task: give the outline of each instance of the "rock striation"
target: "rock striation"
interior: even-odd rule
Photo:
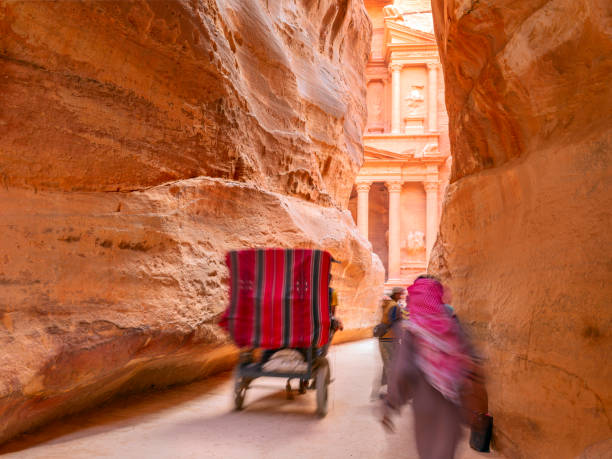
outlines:
[[[321,247],[343,262],[334,268],[334,282],[340,293],[340,314],[349,330],[367,327],[374,322],[376,300],[384,279],[382,265],[357,230],[346,207],[354,178],[362,160],[362,132],[365,119],[364,71],[369,51],[370,23],[360,2],[334,1],[203,0],[152,1],[1,2],[0,6],[0,347],[0,442],[52,419],[100,402],[119,392],[192,380],[232,364],[232,354],[215,322],[225,307],[228,275],[223,261],[225,250],[251,246]]]
[[[612,436],[612,367],[610,360],[612,322],[610,268],[612,249],[610,242],[612,163],[612,87],[608,78],[612,69],[612,10],[609,2],[597,0],[508,1],[500,0],[463,1],[437,0],[432,1],[436,33],[444,69],[453,158],[452,175],[445,202],[437,244],[429,267],[451,286],[454,304],[487,356],[490,409],[495,419],[495,445],[508,457],[540,457],[571,458]]]

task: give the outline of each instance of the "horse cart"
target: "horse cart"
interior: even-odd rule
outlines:
[[[323,418],[328,412],[328,388],[330,381],[330,368],[326,354],[332,336],[334,320],[331,313],[329,286],[332,257],[325,251],[310,249],[249,249],[228,252],[226,260],[230,273],[230,303],[219,324],[225,328],[241,351],[235,372],[234,403],[236,410],[242,410],[247,390],[251,382],[260,377],[286,378],[286,388],[288,399],[293,396],[290,380],[298,380],[298,393],[303,394],[310,390],[316,391],[316,414]]]

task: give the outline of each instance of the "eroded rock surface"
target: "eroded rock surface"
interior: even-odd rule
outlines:
[[[612,247],[610,243],[612,160],[612,89],[609,78],[612,67],[612,10],[609,2],[594,0],[512,1],[492,0],[470,1],[434,0],[433,4],[437,38],[444,67],[454,167],[444,208],[438,240],[430,269],[442,275],[452,288],[454,304],[486,353],[489,377],[490,409],[495,418],[495,444],[509,457],[574,458],[587,448],[612,436],[612,367],[610,359],[612,321],[610,269]]]
[[[100,401],[119,391],[189,381],[228,363],[225,337],[213,323],[226,305],[227,272],[222,260],[226,250],[251,246],[321,247],[343,262],[333,269],[342,304],[339,312],[350,330],[371,325],[383,280],[382,266],[358,232],[346,208],[353,179],[362,159],[361,133],[365,119],[363,73],[369,47],[370,26],[360,1],[199,1],[85,2],[8,1],[0,4],[0,340],[0,441],[48,420]]]

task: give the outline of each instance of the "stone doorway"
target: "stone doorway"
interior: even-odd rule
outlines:
[[[389,276],[389,262],[388,258],[389,252],[388,246],[389,224],[389,194],[385,186],[384,182],[374,182],[371,187],[369,197],[369,208],[368,231],[374,252],[380,257],[385,269],[385,281]]]
[[[389,195],[384,182],[373,182],[369,188],[368,201],[368,238],[372,246],[373,251],[378,255],[385,269],[385,282],[389,276],[389,271],[388,266],[389,262],[388,257],[389,252],[388,243],[389,219]],[[357,225],[358,205],[357,192],[356,187],[353,187],[350,197],[348,207],[355,222]]]

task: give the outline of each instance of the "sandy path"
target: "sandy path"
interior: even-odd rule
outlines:
[[[330,353],[333,381],[330,387],[330,409],[326,419],[315,418],[315,396],[314,391],[287,401],[284,391],[284,379],[258,379],[247,393],[244,412],[232,412],[232,381],[229,374],[220,375],[191,385],[123,398],[95,410],[56,423],[34,434],[28,435],[1,448],[0,453],[8,453],[2,458],[84,458],[99,457],[122,458],[344,458],[416,458],[411,426],[412,418],[409,406],[404,412],[396,435],[386,435],[375,418],[375,406],[369,399],[373,379],[379,368],[376,341],[369,340],[332,347]],[[473,452],[463,440],[457,459],[467,459],[492,456]]]

